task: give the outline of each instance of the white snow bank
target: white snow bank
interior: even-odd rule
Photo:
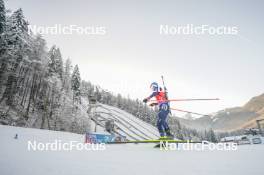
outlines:
[[[107,145],[106,150],[102,151],[47,151],[43,152],[37,151],[27,151],[27,140],[36,140],[40,142],[51,142],[57,139],[67,142],[73,140],[83,142],[83,135],[74,134],[63,132],[59,132],[44,130],[23,128],[0,125],[0,137],[1,141],[0,152],[0,172],[4,175],[53,175],[83,175],[81,174],[90,175],[131,175],[140,174],[145,175],[149,174],[154,175],[183,175],[181,174],[191,175],[264,175],[263,163],[264,145],[250,145],[240,146],[237,151],[206,151],[202,152],[194,151],[162,151],[153,148],[153,144],[135,144],[113,145]],[[18,139],[14,139],[15,134],[18,134]]]

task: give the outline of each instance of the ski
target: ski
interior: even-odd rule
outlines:
[[[185,140],[133,140],[131,141],[114,142],[108,142],[105,144],[133,144],[148,143],[164,143],[162,142],[171,143],[202,143],[200,142],[191,141]]]

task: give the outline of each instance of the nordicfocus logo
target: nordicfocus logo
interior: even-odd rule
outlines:
[[[237,143],[213,143],[206,141],[204,141],[200,143],[192,143],[188,142],[184,143],[170,143],[165,141],[161,141],[160,144],[160,150],[175,150],[192,151],[235,151],[239,148],[238,147]]]
[[[34,34],[49,35],[69,35],[73,34],[84,35],[105,35],[106,33],[106,27],[102,26],[85,26],[71,25],[67,25],[69,26],[58,24],[53,25],[55,26],[45,26],[29,25],[29,33],[30,31],[34,33]]]
[[[238,27],[234,26],[218,26],[202,25],[198,25],[198,26],[191,24],[185,24],[187,25],[180,26],[162,25],[161,24],[159,30],[161,35],[207,35],[237,35],[238,33]]]
[[[64,142],[63,142],[60,140],[56,140],[53,142],[47,143],[43,143],[35,141],[28,141],[28,146],[27,144],[28,151],[75,151],[73,150],[82,151],[102,151],[106,149],[106,147],[104,143],[96,144],[84,143],[76,141]]]

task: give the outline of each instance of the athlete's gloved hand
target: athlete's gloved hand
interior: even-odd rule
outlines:
[[[158,103],[151,103],[150,106],[152,107],[158,105]]]
[[[147,103],[148,99],[146,98],[142,101],[145,103]]]

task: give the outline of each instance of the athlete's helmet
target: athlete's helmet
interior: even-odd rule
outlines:
[[[154,82],[152,83],[151,83],[150,87],[153,92],[157,92],[159,89],[158,83]]]

